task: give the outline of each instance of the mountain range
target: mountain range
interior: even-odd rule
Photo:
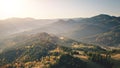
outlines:
[[[104,14],[99,15],[88,18],[81,18],[61,19],[43,19],[45,20],[40,19],[26,18],[14,18],[3,20],[0,21],[0,36],[1,34],[0,41],[0,68],[118,68],[120,67],[119,58],[120,54],[120,50],[119,46],[120,42],[120,17],[112,16]]]
[[[45,20],[29,18],[14,18],[3,20],[0,21],[0,33],[1,37],[0,39],[1,41],[5,40],[4,41],[8,38],[15,36],[17,36],[25,34],[33,34],[41,32],[45,32],[57,35],[58,36],[62,36],[70,38],[75,40],[78,41],[100,45],[115,46],[119,46],[120,42],[119,43],[120,35],[120,17],[112,16],[104,14],[102,14],[88,18],[79,18],[63,19],[59,19]],[[1,47],[3,42],[0,42],[1,46],[0,44]]]

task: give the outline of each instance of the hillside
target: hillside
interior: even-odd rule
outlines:
[[[100,65],[98,62],[97,64],[94,62],[89,60],[89,55],[86,54],[90,52],[99,52],[105,54],[107,52],[106,50],[101,48],[101,47],[90,44],[86,44],[69,39],[64,37],[65,38],[58,37],[52,34],[49,34],[44,32],[42,33],[33,34],[26,36],[28,35],[24,35],[15,37],[13,38],[11,44],[13,41],[17,43],[13,45],[12,45],[4,50],[0,53],[0,67],[3,68],[10,68],[10,67],[14,68],[18,68],[22,67],[25,68],[32,67],[45,68],[43,67],[50,68],[55,68],[59,66],[60,68],[63,67],[69,67],[73,68],[73,67],[77,68],[81,67],[82,68],[96,67],[97,68],[104,68],[104,65]],[[86,57],[86,59],[85,59],[81,57]]]
[[[92,43],[98,44],[101,45],[116,46],[119,46],[120,44],[120,40],[119,42],[120,36],[120,25],[116,26],[110,29],[111,30],[103,33],[101,33],[91,37],[86,38],[83,40],[86,40]],[[90,39],[92,41],[89,41]]]
[[[74,42],[78,42],[77,41],[70,39],[66,37],[61,36],[59,37],[58,37],[53,34],[49,34],[45,32],[40,32],[42,33],[30,34],[24,34],[14,35],[7,38],[0,42],[2,43],[0,43],[1,45],[0,44],[1,49],[5,50],[4,49],[14,48],[28,44],[26,45],[30,45],[42,43],[51,42],[57,45],[58,44],[59,45],[68,46],[72,46],[70,45]]]
[[[59,45],[63,44],[64,46],[65,41],[62,41],[60,38],[53,35],[51,35],[47,33],[43,32],[44,33],[40,33],[29,35],[23,35],[15,37],[8,39],[9,43],[6,41],[5,44],[7,44],[10,46],[5,45],[7,46],[4,45],[5,49],[0,53],[0,63],[1,61],[0,65],[2,65],[18,61],[21,62],[25,62],[37,60],[40,60],[40,58],[45,56],[49,55],[49,51],[52,50],[53,50],[59,46]],[[68,41],[67,43],[69,44]],[[70,43],[72,43],[71,41]],[[61,44],[59,44],[60,42]],[[13,43],[15,44],[12,44]]]

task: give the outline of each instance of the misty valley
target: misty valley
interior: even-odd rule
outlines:
[[[24,18],[11,18],[3,20],[0,20],[0,68],[120,68],[120,17],[108,15],[106,14],[102,14],[87,18],[73,18],[53,19],[44,19]]]

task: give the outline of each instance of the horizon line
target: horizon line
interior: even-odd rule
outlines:
[[[100,15],[106,15],[111,16],[120,17],[120,14],[119,16],[107,14],[102,13],[104,14],[99,14],[93,15],[86,17],[82,17],[78,16],[74,17],[62,17],[50,18],[41,18],[29,17],[11,17],[0,19],[1,20],[14,19],[30,19],[41,20],[39,19],[44,20],[48,20],[61,19],[67,19],[80,18],[87,18],[94,17]]]

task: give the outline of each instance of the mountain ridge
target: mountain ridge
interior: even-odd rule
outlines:
[[[81,41],[86,43],[91,42],[96,42],[96,39],[91,41],[90,39],[89,41],[89,37],[93,37],[94,36],[103,34],[108,32],[109,33],[110,31],[117,30],[119,31],[120,19],[120,17],[113,16],[104,14],[99,14],[101,15],[92,16],[94,17],[84,18],[79,18],[65,19],[49,20],[37,21],[29,22],[31,21],[23,22],[21,20],[20,24],[15,24],[14,22],[10,23],[8,21],[6,25],[4,22],[4,25],[0,23],[2,26],[0,27],[1,29],[0,28],[0,33],[2,37],[1,37],[2,39],[0,40],[4,39],[5,36],[6,38],[12,35],[29,34],[37,33],[41,32],[45,32],[54,34],[59,36],[63,36],[74,39],[74,40]],[[45,23],[47,24],[44,24]],[[117,27],[119,28],[116,28]]]

